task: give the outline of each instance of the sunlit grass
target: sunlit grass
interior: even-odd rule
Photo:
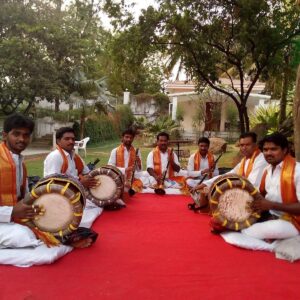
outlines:
[[[112,141],[99,145],[91,145],[87,150],[87,155],[84,159],[85,163],[94,162],[96,158],[100,158],[100,162],[96,165],[99,167],[107,164],[110,154],[111,150],[119,145],[121,141]],[[43,167],[44,157],[40,157],[36,158],[29,158],[25,161],[28,171],[28,176],[38,176],[42,177],[43,173]],[[219,167],[225,167],[229,168],[233,167],[233,158],[238,154],[238,149],[235,145],[231,144],[227,146],[227,151],[221,158],[218,164]],[[145,170],[146,164],[146,159],[148,154],[153,148],[144,147],[141,141],[136,141],[135,146],[140,148],[141,152],[143,165],[143,169]],[[197,150],[197,145],[191,145],[180,148],[183,149],[189,149],[191,154]],[[185,169],[187,162],[187,158],[181,162],[181,166]],[[83,158],[83,152],[80,152],[80,153]]]

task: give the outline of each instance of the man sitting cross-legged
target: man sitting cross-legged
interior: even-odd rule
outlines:
[[[180,170],[180,166],[177,155],[173,152],[171,155],[171,149],[168,148],[169,134],[162,132],[157,135],[157,147],[152,151],[148,154],[147,161],[147,170],[150,176],[150,186],[155,188],[163,186],[166,188],[171,188],[180,189],[185,193],[186,187],[185,177],[176,175]],[[163,180],[164,174],[166,174],[166,177],[164,183]]]
[[[240,135],[239,142],[240,151],[244,158],[230,171],[226,174],[233,173],[242,176],[246,178],[257,188],[259,188],[264,168],[268,165],[263,155],[259,149],[257,143],[257,135],[253,132],[248,132]],[[192,194],[205,188],[210,188],[214,182],[219,176],[216,176],[193,188],[191,191]],[[207,206],[208,202],[208,199],[202,196],[200,206],[203,207]]]
[[[261,142],[264,156],[266,160],[269,164],[265,170],[261,182],[260,189],[265,198],[263,199],[254,201],[252,207],[257,210],[262,211],[269,211],[271,215],[270,220],[254,224],[246,229],[242,230],[242,234],[261,240],[285,239],[299,235],[300,225],[300,165],[288,152],[288,141],[284,136],[278,133],[273,134],[265,137]]]
[[[187,180],[187,185],[192,188],[196,186],[205,175],[206,179],[210,179],[218,175],[219,173],[218,169],[215,165],[215,159],[213,154],[209,150],[210,143],[209,139],[205,137],[201,137],[198,141],[198,151],[191,155],[189,159],[187,168],[189,177]]]
[[[125,183],[127,188],[132,188],[136,192],[141,192],[143,188],[144,184],[144,179],[142,175],[142,165],[141,152],[136,153],[136,149],[132,145],[133,141],[135,137],[135,132],[131,129],[126,129],[122,134],[122,138],[120,147],[114,148],[111,152],[110,157],[108,163],[110,165],[116,166],[122,173],[125,177]],[[132,183],[132,176],[134,176]],[[145,180],[148,182],[148,179]]]

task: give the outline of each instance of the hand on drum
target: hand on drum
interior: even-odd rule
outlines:
[[[253,201],[251,207],[256,211],[267,211],[272,209],[273,207],[273,202],[265,199],[266,198],[261,198],[263,199],[257,199]]]
[[[27,219],[33,219],[38,216],[44,214],[45,210],[44,208],[39,206],[40,205],[28,205],[23,202],[24,201],[19,201],[13,208],[12,214],[12,218]]]
[[[100,182],[95,178],[88,175],[86,175],[80,178],[80,180],[81,184],[86,188],[94,188],[100,185]]]

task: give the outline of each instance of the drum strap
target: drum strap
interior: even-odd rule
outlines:
[[[160,151],[158,147],[156,147],[153,151],[153,156],[154,170],[157,175],[162,175],[162,169],[161,158]],[[172,167],[172,163],[170,163],[169,166],[169,178],[174,177],[174,172]],[[171,162],[175,159],[172,153]],[[169,148],[168,151],[169,156],[171,151]]]
[[[195,153],[194,160],[194,171],[198,171],[200,170],[201,160],[202,155],[201,157],[199,150]],[[214,166],[214,158],[213,154],[209,151],[207,155],[209,168],[212,169]],[[212,178],[212,172],[209,172],[209,178]]]
[[[0,144],[0,206],[14,206],[18,201],[17,197],[16,182],[16,168],[11,153],[4,142]],[[27,174],[26,168],[24,163],[22,163],[23,177],[21,188],[21,198],[23,198],[26,190]]]
[[[298,202],[295,185],[294,178],[296,163],[295,159],[291,155],[286,155],[285,160],[284,158],[280,177],[281,194],[282,202],[286,204],[291,203],[296,203]],[[300,216],[291,215],[285,214],[283,218],[291,221],[300,232]],[[265,170],[261,181],[260,188],[261,194],[266,195],[265,182],[267,174],[267,170]]]
[[[68,161],[67,157],[64,152],[62,148],[57,145],[57,148],[61,155],[63,159],[63,163],[61,169],[61,173],[64,174],[65,174],[68,168]],[[78,176],[82,175],[83,169],[84,169],[84,165],[79,155],[75,154],[73,160],[74,158],[75,165],[78,172]]]

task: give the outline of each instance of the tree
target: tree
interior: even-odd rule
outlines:
[[[47,97],[51,94],[55,94],[59,92],[56,80],[57,73],[55,67],[46,52],[43,44],[36,38],[36,34],[41,32],[41,21],[39,12],[46,7],[38,1],[15,1],[6,1],[1,5],[0,18],[0,62],[1,66],[0,71],[0,103],[3,113],[8,114],[14,112],[21,104],[25,104],[25,112],[27,112],[36,100],[36,97]]]
[[[255,0],[251,1],[241,0],[215,0],[209,1],[201,0],[197,1],[181,0],[159,0],[160,6],[157,10],[150,6],[140,18],[138,26],[142,38],[140,42],[149,46],[149,52],[153,51],[153,45],[156,45],[156,51],[163,52],[170,57],[180,57],[183,66],[189,77],[197,82],[199,88],[207,85],[230,98],[235,104],[238,110],[240,123],[240,132],[249,131],[249,119],[247,109],[247,101],[254,86],[260,77],[266,76],[269,67],[283,62],[284,48],[289,45],[292,39],[300,33],[299,19],[299,12],[289,0]],[[221,76],[227,77],[231,83],[229,88],[222,85],[219,80]],[[239,80],[239,89],[233,84],[234,78]],[[245,79],[251,80],[249,86],[245,86]]]
[[[106,33],[101,26],[98,16],[99,7],[95,0],[79,0],[62,10],[62,0],[49,1],[35,0],[28,1],[4,0],[0,12],[0,104],[4,113],[8,114],[16,110],[20,105],[25,103],[26,107],[25,112],[29,110],[35,101],[40,98],[55,102],[56,111],[59,111],[59,101],[67,100],[72,92],[72,74],[78,67],[83,68],[89,78],[99,78],[104,76],[103,71],[99,62],[99,57],[102,53],[102,45],[106,38]]]

